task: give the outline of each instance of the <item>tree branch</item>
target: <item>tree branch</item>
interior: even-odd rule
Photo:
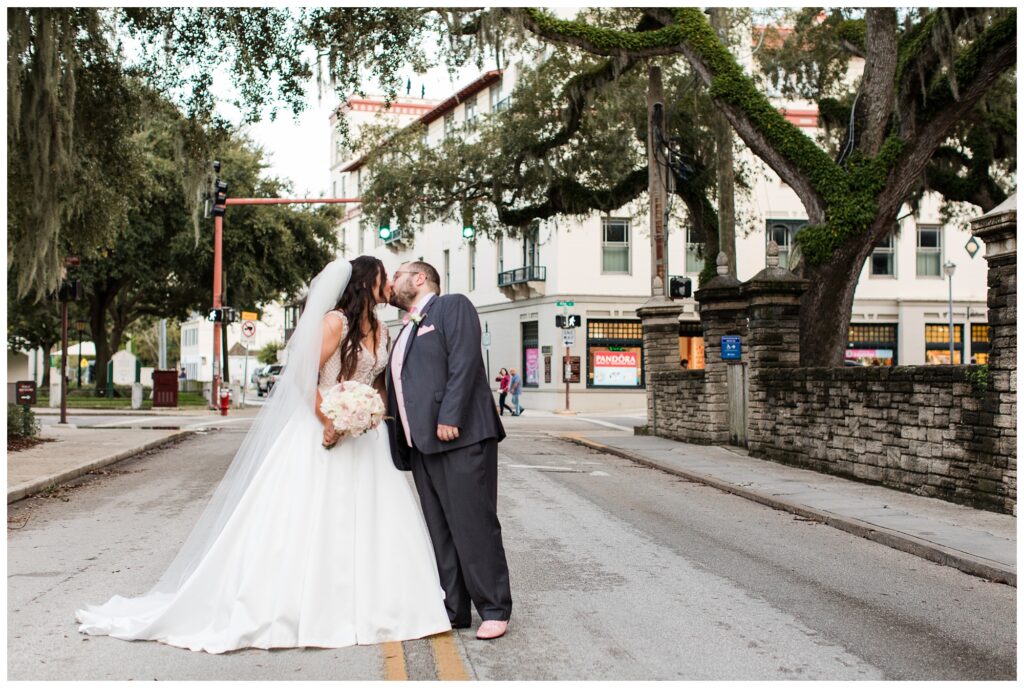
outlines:
[[[923,125],[905,148],[905,153],[889,174],[889,182],[880,199],[897,206],[919,180],[934,152],[949,136],[957,122],[966,116],[1000,76],[1014,65],[1016,60],[1016,10],[990,27],[956,60],[957,79],[963,86],[959,99],[954,99],[948,81],[944,80],[933,90],[932,103],[936,104],[936,109],[922,114],[919,124]]]
[[[523,226],[533,220],[546,219],[559,214],[582,214],[594,210],[609,212],[622,206],[638,197],[648,189],[648,170],[645,166],[632,172],[611,189],[588,189],[578,182],[575,177],[556,180],[549,185],[545,193],[546,198],[543,202],[520,208],[512,208],[505,204],[497,204],[496,208],[499,221],[510,226]]]
[[[594,54],[612,57],[622,57],[641,58],[675,54],[682,36],[677,27],[669,26],[653,31],[629,32],[591,26],[584,22],[560,20],[545,11],[531,8],[504,10],[514,16],[531,32],[552,42],[575,46]]]
[[[894,8],[868,8],[866,15],[866,56],[861,91],[864,115],[861,119],[861,144],[858,148],[866,155],[872,157],[878,153],[882,146],[895,101],[895,78],[897,67],[897,42],[896,38],[897,16]]]

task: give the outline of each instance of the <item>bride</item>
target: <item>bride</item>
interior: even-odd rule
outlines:
[[[339,441],[328,421],[319,412],[320,393],[344,378],[378,386],[387,361],[387,330],[379,322],[374,308],[387,302],[391,288],[382,262],[362,255],[352,261],[334,260],[312,281],[302,316],[287,347],[287,364],[200,519],[166,572],[151,590],[138,598],[115,596],[101,606],[88,606],[76,612],[80,632],[129,640],[153,640],[196,651],[220,653],[241,648],[338,647],[418,638],[450,630],[428,531],[409,484],[392,462],[387,433],[379,429]]]

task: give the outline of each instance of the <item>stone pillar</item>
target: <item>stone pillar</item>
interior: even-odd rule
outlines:
[[[746,353],[748,393],[747,406],[747,445],[754,455],[774,446],[777,418],[780,411],[769,399],[770,379],[763,379],[774,369],[796,369],[800,363],[800,299],[807,286],[807,282],[785,269],[779,267],[778,246],[770,241],[767,251],[766,268],[742,285],[740,291],[749,303],[749,346]]]
[[[742,285],[740,291],[749,304],[749,349],[747,357],[753,377],[762,368],[794,368],[799,366],[800,356],[800,299],[807,287],[807,281],[798,277],[786,269],[779,267],[778,247],[774,242],[770,242],[767,249],[766,268]]]
[[[983,216],[971,222],[972,234],[985,243],[985,258],[988,263],[988,321],[990,326],[991,348],[989,363],[990,369],[1013,371],[1015,388],[1016,345],[1016,193],[1002,204]]]
[[[647,409],[647,432],[656,433],[658,423],[653,376],[657,373],[670,372],[675,373],[680,370],[679,341],[679,317],[682,312],[682,306],[661,295],[652,298],[636,311],[642,321],[644,368]]]
[[[707,414],[709,439],[710,443],[727,443],[729,439],[729,404],[727,374],[727,363],[721,359],[721,339],[723,335],[739,335],[744,342],[747,336],[747,304],[740,293],[741,283],[735,278],[728,275],[728,258],[724,252],[717,257],[717,275],[694,294],[698,303],[705,349],[705,410]]]
[[[985,257],[988,264],[988,320],[990,328],[991,351],[988,363],[989,377],[989,406],[992,416],[992,431],[998,432],[994,454],[989,461],[1001,470],[1006,511],[1016,514],[1016,327],[1016,193],[1003,203],[971,223],[972,234],[985,243]]]

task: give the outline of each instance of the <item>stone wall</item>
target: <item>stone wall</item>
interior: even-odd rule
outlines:
[[[992,351],[987,366],[953,366],[801,368],[799,335],[800,297],[807,283],[778,265],[778,248],[769,243],[766,269],[741,285],[722,270],[724,255],[719,256],[719,275],[696,293],[705,343],[706,371],[675,371],[669,345],[659,337],[678,339],[666,321],[673,317],[665,305],[643,311],[645,344],[654,354],[654,366],[648,369],[648,432],[686,442],[724,444],[730,441],[729,425],[738,392],[726,385],[728,363],[718,353],[724,334],[740,335],[747,372],[746,445],[751,455],[986,509],[1016,513],[1016,197],[972,223],[972,232],[985,243],[989,274],[988,312]]]
[[[891,368],[875,367],[763,369],[755,373],[751,381],[749,449],[752,455],[827,473],[831,473],[985,509],[1009,512],[1014,510],[1016,490],[1014,407],[1000,403],[1003,393],[979,366],[909,366]]]
[[[649,381],[653,393],[648,395],[649,402],[652,406],[653,414],[648,416],[647,430],[652,434],[699,444],[710,444],[718,441],[718,434],[710,420],[706,395],[707,386],[704,370],[679,371],[650,374]]]

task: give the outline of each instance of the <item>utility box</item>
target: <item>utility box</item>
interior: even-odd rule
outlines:
[[[153,407],[177,408],[179,402],[178,394],[179,390],[178,372],[174,370],[162,370],[153,372]]]

